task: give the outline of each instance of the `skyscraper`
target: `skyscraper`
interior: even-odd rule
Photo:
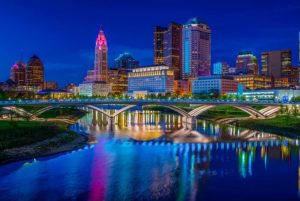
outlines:
[[[157,64],[164,64],[168,66],[173,70],[174,70],[175,78],[176,80],[181,79],[182,53],[182,25],[174,22],[171,22],[168,27],[166,27],[156,26],[154,32],[154,63]]]
[[[17,83],[17,85],[25,86],[26,84],[26,64],[20,61],[17,62],[12,66],[11,70],[10,79]]]
[[[26,68],[26,85],[29,86],[38,86],[42,87],[44,82],[44,66],[41,60],[40,59],[37,55],[33,55],[28,62]]]
[[[114,61],[114,67],[118,69],[121,68],[131,69],[135,68],[139,66],[139,61],[135,60],[130,54],[125,52],[125,53],[119,55]]]
[[[164,62],[164,35],[167,28],[159,26],[156,26],[154,29],[154,63],[157,64],[163,64]]]
[[[205,76],[210,75],[211,69],[210,71],[211,65],[211,31],[210,27],[197,18],[192,18],[183,26],[182,35],[182,74],[184,79],[191,78],[195,78],[199,76]]]
[[[258,75],[258,65],[256,56],[253,55],[251,51],[241,51],[237,57],[236,62],[236,72],[237,74],[246,75]]]
[[[108,58],[107,53],[108,51],[106,38],[103,31],[101,29],[96,40],[95,51],[94,70],[94,81],[100,81],[107,82],[108,80]]]
[[[271,51],[267,52],[262,52],[261,56],[261,60],[262,70],[261,74],[264,75],[270,76],[274,78],[280,78],[282,75],[282,69],[286,67],[291,66],[292,62],[292,53],[290,49],[286,49],[288,50]]]
[[[182,71],[181,73],[182,59],[182,25],[172,22],[167,29],[164,34],[164,41],[163,48],[164,48],[163,52],[164,60],[164,64],[170,67],[170,69],[174,70],[174,76],[175,80],[177,80],[181,79]]]

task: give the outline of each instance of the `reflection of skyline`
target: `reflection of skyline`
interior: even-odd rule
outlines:
[[[244,180],[257,176],[262,170],[267,171],[272,171],[276,161],[287,168],[291,162],[291,158],[293,153],[298,150],[298,141],[266,133],[255,132],[230,126],[215,125],[209,122],[202,121],[198,127],[197,132],[205,132],[205,135],[220,140],[207,144],[190,142],[174,143],[170,137],[174,131],[180,130],[181,122],[176,115],[166,115],[155,112],[136,112],[125,113],[117,118],[113,131],[108,130],[108,124],[103,123],[106,119],[104,116],[97,114],[88,115],[79,122],[78,128],[85,129],[92,131],[99,144],[94,145],[106,148],[101,151],[112,152],[114,149],[113,161],[118,161],[118,168],[105,167],[110,169],[108,174],[116,176],[107,180],[105,191],[103,194],[107,199],[117,193],[120,199],[130,198],[130,193],[136,193],[135,188],[150,189],[146,193],[138,194],[139,196],[144,197],[162,198],[166,197],[178,200],[186,200],[188,196],[193,200],[197,198],[207,187],[214,177],[219,177],[226,178],[235,175]],[[100,193],[99,189],[91,189],[90,195]],[[239,137],[246,138],[240,141],[234,140],[228,141],[229,138],[235,139]],[[114,132],[113,137],[109,138],[111,132]],[[94,118],[98,118],[96,122]],[[88,122],[93,122],[92,125]],[[252,140],[252,138],[259,141]]]
[[[190,132],[181,127],[181,120],[178,115],[168,114],[164,114],[154,111],[135,111],[133,112],[123,113],[115,119],[115,124],[110,132],[109,127],[106,117],[100,113],[96,112],[91,113],[79,121],[80,127],[88,132],[93,132],[95,139],[101,133],[105,133],[114,132],[113,138],[122,140],[115,140],[115,143],[126,144],[134,146],[162,146],[173,147],[173,152],[179,155],[202,152],[207,152],[208,156],[204,160],[209,163],[209,153],[216,151],[227,151],[231,150],[235,151],[238,161],[239,174],[244,178],[253,174],[253,164],[256,158],[256,151],[264,163],[264,168],[268,168],[268,158],[290,161],[291,153],[291,145],[298,145],[298,140],[295,140],[267,133],[238,128],[230,125],[228,126],[220,125],[205,121],[201,121],[195,131],[192,131],[194,137],[188,136],[181,136],[181,131]],[[197,160],[198,156],[192,156],[197,161],[202,161],[201,165],[194,162],[193,168],[205,167],[209,169],[209,166],[203,164],[203,158]],[[211,141],[203,142],[203,136],[208,139],[214,139]],[[211,144],[198,143],[199,137],[200,134],[202,142]],[[178,138],[171,136],[177,133],[180,137]],[[174,144],[175,141],[180,144]]]
[[[196,130],[187,130],[182,124],[181,118],[179,115],[173,114],[162,113],[158,111],[140,111],[136,110],[134,111],[121,113],[112,122],[104,115],[96,111],[92,111],[78,122],[77,129],[91,134],[91,141],[97,142],[97,137],[101,133],[109,134],[115,138],[130,138],[143,141],[153,140],[161,138],[165,138],[168,140],[172,138],[173,142],[182,143],[206,143],[225,142],[238,141],[242,142],[247,141],[251,142],[266,141],[272,143],[277,143],[277,141],[289,141],[298,144],[298,139],[291,139],[273,134],[250,130],[237,127],[233,125],[223,125],[217,124],[207,121],[199,121]],[[110,113],[114,111],[106,110]]]
[[[151,198],[161,200],[199,200],[199,198],[211,198],[211,192],[225,188],[224,184],[230,184],[233,189],[243,185],[252,185],[251,181],[265,181],[265,176],[282,176],[277,174],[284,173],[282,177],[270,184],[272,189],[281,184],[289,182],[290,192],[295,194],[298,189],[297,182],[300,177],[298,145],[295,141],[284,139],[256,142],[250,141],[217,142],[208,144],[194,143],[175,143],[161,137],[146,141],[133,139],[126,135],[121,135],[123,128],[129,133],[141,121],[149,122],[150,125],[139,125],[142,129],[135,132],[153,129],[168,134],[177,129],[177,125],[171,125],[169,129],[163,126],[178,121],[171,116],[163,116],[158,113],[151,115],[147,113],[120,115],[121,126],[113,132],[120,132],[120,137],[117,133],[111,137],[108,125],[102,126],[98,121],[102,116],[88,115],[81,120],[79,125],[72,127],[76,129],[91,129],[98,144],[90,145],[83,149],[51,159],[25,164],[18,169],[4,175],[0,180],[0,199],[6,196],[14,197],[21,196],[17,193],[22,192],[22,198],[35,193],[35,198],[41,198],[40,195],[49,196],[59,199],[65,196],[63,200],[69,200],[77,196],[85,200],[145,200]],[[213,137],[222,135],[217,135],[216,130],[227,130],[219,125],[213,128],[215,135],[208,135]],[[28,186],[19,190],[24,184],[33,183],[32,187]],[[6,194],[2,193],[4,189],[14,189]],[[259,188],[264,188],[263,183],[254,184]],[[206,127],[211,129],[212,125],[206,122]],[[264,193],[269,193],[268,189],[264,189]],[[233,179],[237,184],[231,184]],[[42,185],[35,185],[42,181]],[[46,183],[48,188],[42,187]],[[98,118],[96,122],[92,120]]]

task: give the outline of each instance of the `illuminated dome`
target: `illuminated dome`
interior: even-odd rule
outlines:
[[[17,70],[21,69],[25,69],[26,67],[25,63],[24,63],[20,61],[16,62],[12,67],[12,69]]]

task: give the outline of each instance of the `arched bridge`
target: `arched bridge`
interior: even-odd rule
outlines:
[[[261,102],[239,101],[223,101],[201,100],[197,100],[189,99],[185,100],[180,99],[170,100],[149,99],[145,100],[129,99],[119,100],[121,99],[81,99],[79,100],[36,100],[14,101],[0,101],[0,107],[2,107],[13,112],[17,113],[22,116],[25,116],[32,119],[36,118],[43,113],[54,108],[61,107],[68,107],[73,106],[81,108],[86,107],[97,111],[103,114],[109,118],[113,119],[121,113],[131,109],[136,106],[152,106],[152,105],[165,107],[178,113],[183,117],[183,122],[190,124],[195,123],[196,117],[211,109],[224,105],[232,106],[249,114],[250,118],[258,118],[262,119],[270,117],[276,114],[280,110],[282,103],[268,102]],[[98,105],[124,105],[124,107],[118,110],[112,114],[102,109]],[[44,106],[43,108],[33,113],[30,113],[19,108],[23,106]],[[177,105],[182,104],[190,104],[198,106],[193,110],[189,112],[182,109]],[[252,105],[262,105],[266,107],[264,109],[258,110],[250,106]]]

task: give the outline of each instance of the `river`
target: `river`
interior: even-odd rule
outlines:
[[[300,200],[300,172],[298,139],[282,137],[277,135],[244,129],[229,125],[220,125],[206,121],[199,121],[197,127],[192,131],[183,130],[180,116],[170,113],[163,113],[155,111],[137,111],[139,110],[120,114],[113,124],[98,112],[91,112],[81,119],[71,128],[76,132],[88,135],[89,143],[84,148],[63,154],[26,161],[22,161],[0,166],[0,200],[105,200],[109,201],[134,200],[168,200],[173,201],[218,200]]]

